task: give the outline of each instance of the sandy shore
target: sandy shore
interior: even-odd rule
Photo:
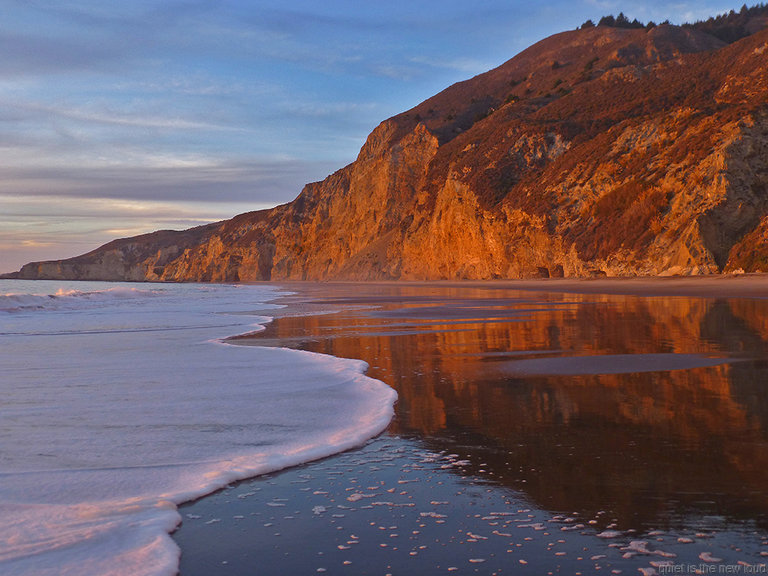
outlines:
[[[548,279],[525,281],[499,281],[499,284],[511,289],[557,292],[566,292],[588,294],[620,294],[644,296],[686,296],[709,297],[768,297],[768,275],[760,274],[744,274],[740,275],[669,277],[573,279]]]
[[[765,478],[768,414],[759,383],[768,381],[768,278],[750,275],[729,277],[412,283],[286,283],[288,307],[251,344],[285,346],[367,360],[370,374],[395,387],[401,395],[390,431],[357,450],[238,485],[183,508],[184,524],[175,536],[182,549],[181,575],[254,574],[526,574],[659,573],[665,563],[685,567],[684,575],[712,566],[762,565],[768,555],[768,483]]]
[[[362,293],[366,292],[365,287],[404,286],[472,288],[483,290],[515,290],[557,293],[632,295],[641,296],[685,296],[709,298],[732,297],[755,298],[768,298],[768,274],[735,274],[730,275],[676,276],[609,278],[605,277],[585,279],[559,278],[523,280],[455,281],[403,281],[393,282],[379,281],[366,283],[350,282],[281,282],[280,285],[306,293],[318,295],[341,288],[344,293],[344,286],[356,291],[356,286],[363,286]]]

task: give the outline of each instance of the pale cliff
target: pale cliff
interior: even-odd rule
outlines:
[[[651,29],[626,29],[601,26],[558,34],[542,41],[496,69],[453,86],[407,112],[383,122],[369,136],[356,161],[319,182],[307,185],[293,202],[268,210],[243,214],[230,220],[182,232],[166,231],[112,242],[88,254],[66,260],[28,264],[18,273],[19,277],[180,281],[230,281],[296,279],[478,279],[553,276],[700,274],[739,270],[768,272],[768,34],[763,13],[750,20],[750,35],[729,44],[700,28],[662,25]]]

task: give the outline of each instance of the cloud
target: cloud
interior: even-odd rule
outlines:
[[[167,201],[226,202],[269,204],[283,203],[294,198],[306,183],[322,178],[333,170],[325,165],[289,160],[282,160],[204,164],[191,161],[174,165],[158,161],[159,166],[133,165],[74,167],[61,166],[4,168],[0,172],[6,193],[29,197],[59,194],[72,198],[118,198],[130,200],[142,200],[163,199]]]
[[[458,72],[467,75],[474,75],[485,71],[491,68],[493,64],[475,59],[462,57],[446,58],[420,56],[411,58],[410,61],[416,64],[436,68],[446,69]]]
[[[281,112],[311,118],[334,118],[355,113],[362,111],[369,111],[377,109],[377,104],[372,102],[336,102],[302,101],[284,101],[278,104],[278,108]]]
[[[101,106],[97,109],[90,107],[74,107],[33,102],[21,103],[0,100],[0,106],[6,110],[6,119],[18,121],[45,118],[47,123],[64,122],[73,122],[81,125],[94,124],[146,128],[176,130],[243,130],[237,126],[220,124],[197,119],[193,119],[170,115],[147,115],[140,112],[131,114],[118,110],[111,110],[107,107]]]
[[[53,242],[42,242],[34,240],[27,239],[23,239],[20,243],[22,247],[29,248],[48,248],[56,244]]]
[[[146,70],[148,66],[157,69],[165,68],[191,46],[195,48],[195,38],[191,31],[198,23],[215,19],[220,7],[218,2],[147,0],[120,3],[95,1],[30,2],[26,0],[5,0],[3,8],[4,31],[0,31],[0,45],[3,55],[0,65],[0,77],[25,77],[46,76],[65,77],[70,74],[120,76],[128,71]],[[204,52],[205,46],[198,46],[199,51]]]
[[[239,130],[235,127],[220,125],[208,122],[190,120],[185,118],[133,116],[122,114],[118,112],[91,112],[73,109],[49,109],[51,112],[67,119],[92,123],[149,128],[157,128],[177,130]]]
[[[109,63],[115,61],[119,56],[119,52],[112,47],[101,47],[95,50],[92,42],[63,38],[50,38],[4,31],[0,31],[0,47],[3,57],[0,61],[0,76],[7,77],[30,76],[45,74],[63,75],[75,71],[106,69]]]
[[[226,219],[236,214],[266,206],[250,203],[235,204],[208,202],[149,200],[134,201],[117,198],[90,198],[56,194],[29,197],[0,195],[3,211],[0,215],[0,272],[11,272],[31,261],[66,258],[87,252],[117,237],[132,236],[160,229],[186,229],[206,223]]]
[[[585,0],[585,3],[589,5],[594,6],[603,10],[616,10],[620,3],[615,0]]]

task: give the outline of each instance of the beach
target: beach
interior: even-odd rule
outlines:
[[[277,300],[287,305],[262,332],[237,339],[237,344],[294,348],[366,361],[369,375],[398,391],[395,416],[386,432],[358,449],[234,486],[181,508],[183,524],[174,537],[181,548],[181,573],[185,576],[216,574],[406,574],[707,573],[726,568],[735,574],[764,569],[768,550],[768,401],[763,390],[768,374],[768,283],[761,275],[715,278],[604,279],[581,281],[281,284],[294,294]]]

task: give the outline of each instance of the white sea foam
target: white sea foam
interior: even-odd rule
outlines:
[[[395,394],[388,386],[364,376],[365,363],[298,351],[212,344],[211,340],[254,329],[251,323],[269,321],[242,313],[270,308],[263,303],[278,294],[277,288],[264,286],[124,285],[30,283],[0,280],[0,436],[3,448],[0,458],[0,573],[19,575],[171,575],[177,570],[179,551],[168,534],[181,521],[176,505],[237,480],[314,459],[360,444],[385,428],[391,417]]]
[[[121,285],[99,289],[83,290],[59,287],[54,292],[50,290],[41,292],[39,288],[32,293],[15,292],[0,293],[0,312],[11,312],[29,309],[73,309],[91,306],[95,303],[109,304],[116,300],[127,299],[144,298],[157,295],[158,290],[147,290]],[[48,287],[52,287],[51,283],[45,283]],[[28,286],[30,282],[23,283]]]

